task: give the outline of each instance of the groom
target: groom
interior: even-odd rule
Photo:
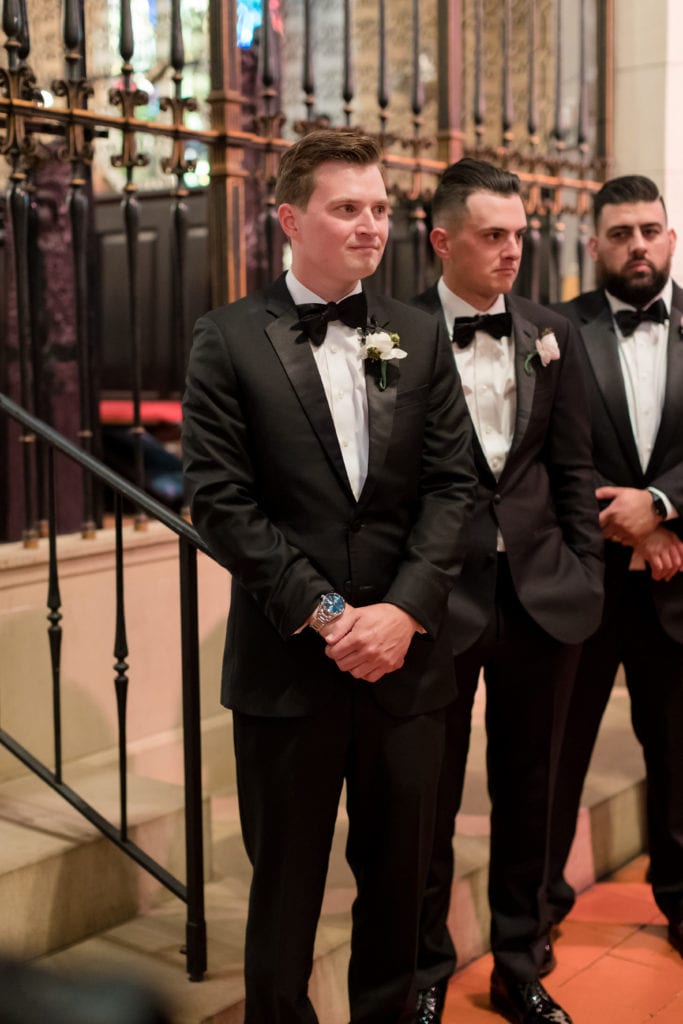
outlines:
[[[388,235],[388,203],[376,141],[355,131],[317,130],[302,138],[282,158],[277,188],[280,222],[292,248],[291,270],[267,289],[205,315],[197,322],[184,403],[183,449],[194,523],[216,559],[232,573],[232,595],[223,670],[222,701],[233,713],[240,810],[245,846],[253,867],[245,952],[246,1024],[314,1024],[317,1018],[306,990],[339,798],[345,782],[349,820],[347,856],[357,882],[348,986],[352,1024],[408,1024],[414,1020],[413,984],[420,908],[433,832],[436,787],[444,745],[444,709],[456,692],[444,606],[461,561],[463,526],[471,507],[474,484],[466,406],[443,330],[432,317],[391,300],[366,294],[361,283],[379,264]]]

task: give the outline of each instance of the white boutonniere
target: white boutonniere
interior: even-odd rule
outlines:
[[[535,359],[539,358],[543,367],[547,366],[551,362],[560,359],[560,349],[554,334],[551,328],[545,328],[535,343],[537,351],[529,353],[526,357],[524,364],[525,371],[529,374],[533,373],[533,368],[532,364]]]
[[[386,376],[388,360],[399,360],[404,358],[409,354],[399,347],[400,337],[398,333],[384,331],[375,326],[371,328],[359,328],[361,343],[360,358],[378,363],[380,368],[378,385],[381,390],[385,390],[387,385]]]

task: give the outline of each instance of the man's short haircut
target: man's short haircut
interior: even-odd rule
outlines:
[[[517,175],[486,162],[465,157],[445,169],[432,199],[432,220],[435,226],[444,226],[445,222],[452,223],[461,219],[466,209],[467,200],[472,193],[484,191],[503,196],[521,195],[520,179]]]
[[[666,216],[666,208],[658,186],[650,178],[640,175],[626,175],[607,180],[593,198],[593,212],[595,228],[598,227],[601,211],[605,205],[614,204],[661,201]]]
[[[276,204],[288,203],[305,210],[315,186],[315,172],[319,165],[329,161],[338,161],[357,166],[379,165],[382,157],[382,148],[375,139],[357,130],[358,129],[317,129],[305,135],[288,149],[281,158],[276,186]]]

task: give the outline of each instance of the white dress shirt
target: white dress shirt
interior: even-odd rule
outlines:
[[[511,337],[494,338],[482,331],[476,331],[470,345],[463,349],[453,343],[453,353],[472,422],[482,449],[494,477],[498,479],[503,469],[513,440],[516,412],[516,387],[514,342]],[[452,340],[455,317],[505,313],[504,295],[500,295],[488,310],[481,311],[470,305],[450,290],[441,276],[437,288],[449,335]],[[504,552],[505,546],[501,531],[497,531],[497,551]]]
[[[480,444],[493,474],[498,479],[504,466],[513,440],[516,411],[516,384],[513,341],[511,337],[496,339],[481,331],[477,331],[470,345],[463,349],[453,344],[454,355],[471,418]],[[482,311],[475,309],[451,291],[441,277],[437,287],[449,334],[452,339],[455,317],[481,315]],[[505,313],[504,295],[500,295],[485,314]]]
[[[337,320],[329,323],[324,342],[318,347],[309,342],[320,374],[347,473],[354,495],[358,500],[367,476],[369,441],[365,366],[360,354],[361,348],[357,330]],[[298,281],[290,269],[286,276],[286,285],[296,305],[314,302],[326,302]],[[362,291],[360,282],[350,295]]]
[[[615,328],[618,340],[618,352],[627,400],[629,415],[642,469],[645,471],[649,463],[660,424],[665,395],[669,322],[662,324],[651,321],[645,321],[638,325],[634,333],[627,337],[622,334],[615,319]],[[633,308],[606,291],[607,300],[613,314],[620,310]],[[671,307],[673,286],[670,278],[658,298],[662,298],[669,312]],[[667,496],[657,489],[653,488],[662,498],[667,508],[667,518],[676,518],[677,514]]]

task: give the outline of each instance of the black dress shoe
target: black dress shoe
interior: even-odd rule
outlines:
[[[670,920],[668,924],[668,937],[669,941],[676,951],[683,957],[683,920],[680,921]]]
[[[449,979],[443,979],[428,988],[418,991],[417,1000],[415,1024],[440,1024],[442,1011],[444,1006]]]
[[[507,981],[494,969],[491,978],[491,988],[490,995],[492,1007],[514,1024],[567,1024],[573,1024],[570,1016],[553,1000],[540,982],[521,982]]]

